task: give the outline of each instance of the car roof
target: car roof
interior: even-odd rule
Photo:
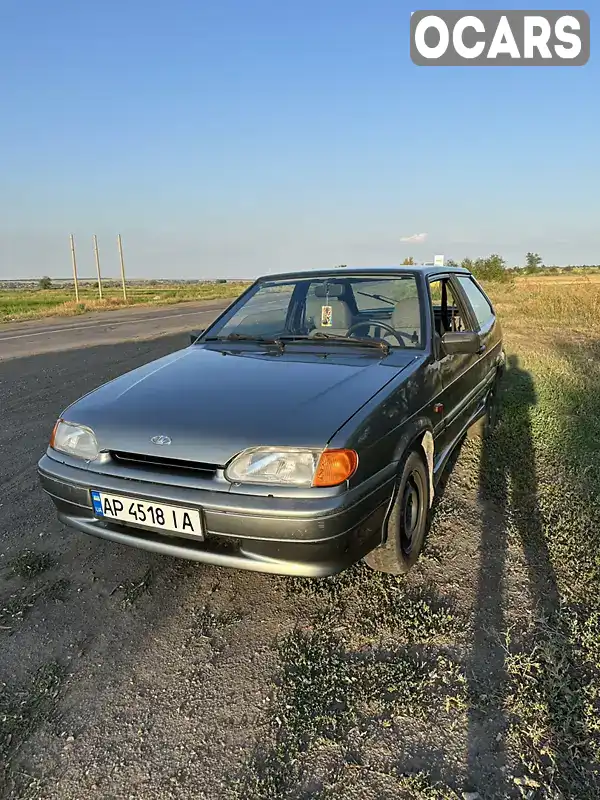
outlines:
[[[300,271],[294,271],[261,275],[257,280],[275,280],[297,278],[305,278],[343,275],[345,273],[363,276],[382,277],[389,277],[400,274],[423,275],[428,278],[433,275],[453,273],[465,275],[472,274],[466,269],[461,267],[439,266],[431,264],[413,264],[415,265],[345,267],[341,267]]]

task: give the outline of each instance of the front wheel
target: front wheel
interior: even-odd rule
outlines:
[[[417,560],[423,546],[427,530],[430,495],[429,478],[424,458],[420,452],[413,449],[405,460],[392,509],[387,524],[387,540],[364,557],[365,562],[375,570],[395,574],[406,574]]]

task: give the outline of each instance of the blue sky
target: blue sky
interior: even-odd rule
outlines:
[[[457,259],[499,252],[511,263],[522,263],[527,250],[539,251],[546,263],[600,263],[600,73],[594,53],[585,67],[416,67],[409,58],[409,12],[421,9],[389,0],[306,0],[286,3],[279,0],[107,0],[87,4],[77,0],[4,0],[0,17],[0,277],[70,275],[69,233],[75,233],[81,274],[93,275],[92,235],[97,233],[104,274],[118,275],[116,234],[121,232],[130,276],[196,277],[254,275],[275,270],[328,266],[397,263],[407,256],[430,261],[438,252]],[[438,1],[432,8],[496,8],[496,4]],[[565,8],[561,3],[527,1],[526,8]],[[402,238],[425,233],[420,242],[402,242]]]

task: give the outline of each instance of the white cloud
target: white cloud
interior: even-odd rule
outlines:
[[[426,240],[428,233],[418,233],[409,236],[405,236],[400,238],[400,242],[405,243],[411,243],[415,244],[418,243],[422,243]]]

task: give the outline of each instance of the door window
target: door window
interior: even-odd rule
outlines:
[[[448,278],[440,278],[429,281],[432,308],[436,333],[441,337],[447,332],[466,331],[470,330],[469,322],[464,317],[459,304],[452,290],[452,287]]]
[[[481,330],[489,325],[494,319],[494,312],[489,302],[483,293],[472,279],[466,276],[458,276],[457,279],[464,291],[470,304]]]

